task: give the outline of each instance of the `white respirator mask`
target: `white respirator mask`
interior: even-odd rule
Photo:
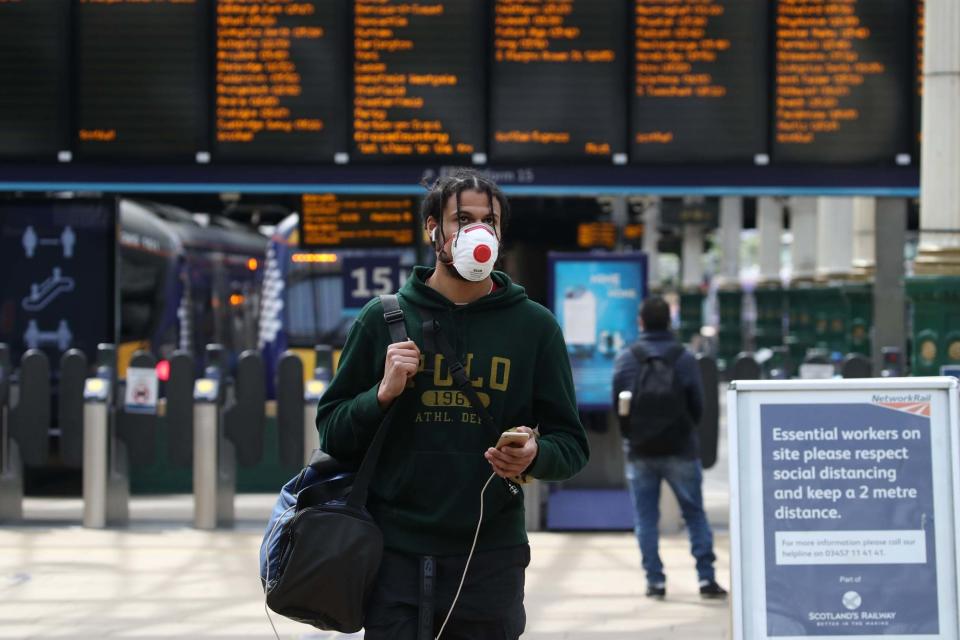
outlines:
[[[461,228],[452,245],[452,265],[461,276],[467,280],[475,282],[481,281],[490,276],[498,257],[499,241],[493,229],[484,223],[472,223]],[[436,226],[431,233],[431,238],[436,241]]]

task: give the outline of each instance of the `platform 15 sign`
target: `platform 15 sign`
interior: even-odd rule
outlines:
[[[384,255],[370,255],[359,257],[344,257],[343,262],[343,306],[344,310],[361,308],[373,297],[396,292],[399,287],[403,284],[406,274],[401,268],[398,256]]]

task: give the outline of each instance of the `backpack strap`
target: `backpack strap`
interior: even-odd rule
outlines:
[[[650,356],[650,355],[646,348],[639,342],[636,342],[630,345],[630,350],[633,355],[638,362],[639,363],[645,363]]]
[[[353,508],[362,508],[366,503],[368,488],[374,473],[388,429],[384,428],[393,418],[399,403],[395,400],[388,409],[378,428],[356,473],[351,491],[347,499],[347,505]],[[383,307],[383,316],[389,330],[391,343],[402,342],[408,340],[403,311],[400,307],[396,294],[387,294],[379,296]]]
[[[383,307],[383,316],[389,330],[392,343],[403,342],[408,340],[404,319],[404,313],[400,307],[397,294],[386,294],[379,296]]]
[[[681,344],[674,344],[665,351],[662,357],[669,366],[674,367],[679,359],[683,354],[685,350],[684,346]]]
[[[464,394],[484,424],[490,431],[494,438],[499,438],[501,431],[483,404],[473,387],[465,369],[458,359],[454,350],[445,336],[440,330],[439,324],[429,310],[420,308],[420,312],[423,319],[424,333],[424,341],[427,345],[432,343],[438,353],[442,354],[448,365],[449,372],[454,381],[455,386]]]

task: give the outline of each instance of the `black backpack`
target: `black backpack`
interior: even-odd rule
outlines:
[[[639,344],[633,344],[630,349],[637,362],[637,369],[631,390],[632,396],[629,416],[621,417],[621,431],[635,453],[647,455],[671,455],[681,453],[688,445],[690,434],[694,426],[687,407],[686,395],[675,375],[676,362],[685,350],[682,345],[673,345],[662,355],[656,355]]]

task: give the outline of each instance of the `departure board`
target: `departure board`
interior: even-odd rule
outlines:
[[[347,150],[346,114],[347,68],[342,53],[347,45],[347,0],[315,0],[308,2],[293,0],[217,0],[216,10],[215,131],[217,156],[226,159],[251,159],[292,162],[333,162],[336,154]]]
[[[78,7],[78,127],[75,145],[81,158],[126,158],[193,161],[199,151],[207,152],[207,48],[203,38],[208,22],[207,3],[201,0],[80,0]]]
[[[300,218],[300,246],[304,248],[359,248],[413,246],[414,242],[415,222],[415,199],[408,197],[372,196],[345,196],[333,194],[303,194]]]
[[[634,42],[631,160],[644,163],[691,162],[753,162],[766,152],[768,134],[764,123],[767,117],[768,1],[763,0],[634,0],[632,30]]]
[[[773,145],[774,160],[778,162],[892,164],[899,154],[909,153],[910,102],[904,99],[912,77],[913,57],[904,25],[911,25],[910,0],[777,0],[775,31],[776,50],[774,136]]]
[[[484,13],[482,0],[456,0],[413,2],[394,0],[354,0],[353,134],[352,159],[385,160],[399,158],[468,158],[485,151],[484,136]]]
[[[533,161],[626,159],[626,7],[623,0],[496,0],[494,4],[493,65],[491,72],[491,156],[500,161]]]
[[[54,159],[58,152],[68,148],[68,132],[66,126],[68,103],[67,47],[69,42],[68,18],[69,4],[60,0],[24,0],[0,3],[0,156]]]
[[[916,143],[915,152],[919,163],[919,146],[922,136],[922,109],[924,61],[925,15],[925,0],[916,0],[916,19],[915,44],[916,56],[914,106],[915,137]]]

